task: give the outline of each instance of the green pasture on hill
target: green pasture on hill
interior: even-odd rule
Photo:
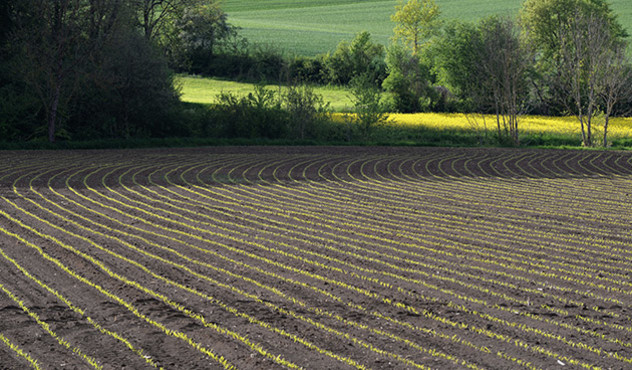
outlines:
[[[366,30],[371,33],[376,40],[386,44],[392,35],[393,23],[389,20],[397,1],[324,0],[222,0],[223,8],[228,14],[231,23],[242,28],[242,34],[253,42],[266,44],[291,54],[311,56],[333,50],[341,40],[351,40],[356,33]],[[436,0],[442,12],[443,20],[457,19],[471,21],[492,14],[517,14],[524,0]],[[610,0],[612,7],[619,16],[621,22],[632,34],[632,0]]]

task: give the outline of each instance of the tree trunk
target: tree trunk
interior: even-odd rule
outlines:
[[[55,143],[56,123],[59,103],[61,92],[61,79],[58,75],[57,84],[54,91],[53,98],[51,103],[49,115],[48,120],[48,139],[50,143]]]
[[[580,111],[579,118],[580,123],[581,127],[582,139],[582,143],[585,147],[587,142],[584,118]]]
[[[586,141],[585,146],[588,147],[592,146],[591,127],[590,120],[587,124],[586,131]]]
[[[604,128],[604,132],[603,143],[604,148],[607,148],[608,146],[607,136],[608,130],[609,119],[609,115],[607,114],[605,118]]]

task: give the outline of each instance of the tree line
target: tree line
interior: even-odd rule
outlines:
[[[562,115],[576,116],[581,129],[583,146],[593,146],[598,142],[608,147],[608,122],[613,115],[628,115],[632,107],[632,69],[627,50],[628,33],[621,25],[607,2],[603,0],[525,0],[517,17],[493,15],[475,22],[442,21],[439,8],[433,0],[401,0],[392,19],[395,24],[393,42],[386,48],[372,42],[368,33],[360,32],[352,42],[341,42],[335,52],[315,57],[311,64],[320,66],[320,72],[301,73],[315,82],[353,84],[354,79],[370,79],[386,93],[387,109],[396,112],[459,112],[492,114],[496,116],[495,135],[499,142],[519,144],[519,118],[525,114]],[[603,137],[598,140],[592,135],[596,124],[601,126]],[[288,70],[293,71],[291,61]]]
[[[173,66],[187,65],[199,51],[216,49],[215,40],[227,38],[236,32],[228,23],[217,2],[192,0],[6,0],[0,3],[0,141],[14,141],[74,139],[114,138],[187,135],[186,128],[180,123],[182,110],[177,90],[173,81]]]
[[[598,142],[593,134],[597,124],[603,127],[602,145],[608,146],[608,123],[611,116],[627,114],[632,106],[632,70],[627,52],[627,34],[605,0],[525,0],[518,17],[491,16],[476,22],[442,21],[439,7],[431,0],[400,0],[392,16],[395,37],[387,47],[372,41],[369,32],[359,32],[353,40],[343,41],[332,52],[314,57],[286,57],[282,52],[266,46],[250,44],[229,21],[217,0],[6,0],[0,6],[0,141],[59,140],[206,135],[236,137],[326,137],[333,126],[323,129],[326,104],[306,84],[327,84],[349,86],[363,135],[369,134],[372,125],[385,121],[384,112],[460,112],[493,114],[496,118],[494,134],[499,142],[519,144],[519,121],[522,114],[575,115],[581,127],[583,145],[590,146]],[[278,82],[291,86],[287,93],[277,93],[260,88],[243,99],[225,93],[216,106],[204,110],[180,103],[173,73],[191,73],[254,81]]]

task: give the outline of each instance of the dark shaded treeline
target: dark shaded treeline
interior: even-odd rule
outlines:
[[[187,135],[186,129],[179,123],[182,109],[173,81],[173,72],[169,65],[186,65],[195,53],[213,51],[215,40],[226,37],[232,30],[226,22],[226,16],[215,2],[195,0],[5,0],[0,7],[0,141],[14,141],[72,139],[138,137]]]

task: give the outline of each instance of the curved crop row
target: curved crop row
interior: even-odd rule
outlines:
[[[632,182],[632,154],[611,152],[578,152],[459,149],[339,149],[220,148],[199,150],[116,152],[62,153],[37,161],[17,156],[0,167],[0,255],[17,281],[0,280],[5,295],[19,306],[20,296],[56,300],[69,309],[93,334],[117,344],[117,354],[146,367],[199,366],[209,360],[218,368],[329,367],[374,368],[549,368],[561,363],[583,368],[623,368],[632,363],[631,282],[628,198]],[[112,360],[90,345],[90,355],[77,347],[68,347],[95,367]],[[50,325],[24,304],[34,320],[55,339],[63,324]],[[168,352],[153,344],[167,340],[178,352]],[[125,318],[121,326],[110,315]]]

